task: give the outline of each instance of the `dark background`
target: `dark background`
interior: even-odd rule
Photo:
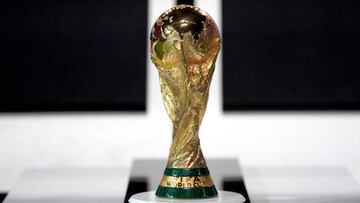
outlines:
[[[0,2],[0,112],[45,111],[122,110],[145,111],[146,95],[147,9],[147,0],[135,1],[111,0],[102,1],[60,0],[31,0],[6,0]],[[359,18],[360,2],[353,0],[340,1],[330,0],[293,1],[279,0],[249,0],[237,1],[225,0],[223,4],[223,106],[225,111],[243,110],[360,110],[359,29]],[[193,1],[178,1],[178,3],[193,3]]]
[[[359,52],[360,43],[359,39],[360,29],[359,19],[360,3],[355,0],[290,0],[249,0],[233,1],[225,0],[223,4],[223,91],[224,110],[235,110],[347,110],[360,109],[360,71]]]
[[[70,0],[3,0],[0,4],[0,111],[20,111],[115,110],[145,110],[145,84],[147,32],[147,0],[125,1],[118,0],[94,1]]]

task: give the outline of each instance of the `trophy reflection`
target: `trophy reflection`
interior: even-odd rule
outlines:
[[[186,5],[179,5],[164,12],[157,20],[151,30],[151,58],[159,73],[162,98],[167,112],[173,124],[173,128],[172,143],[165,172],[156,193],[159,197],[182,198],[202,198],[213,197],[217,195],[217,191],[210,176],[201,148],[198,134],[200,125],[205,112],[208,99],[210,84],[215,67],[216,59],[220,49],[220,35],[217,26],[211,17],[206,13],[197,7]]]

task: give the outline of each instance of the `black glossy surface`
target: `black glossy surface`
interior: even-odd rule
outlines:
[[[7,194],[8,193],[0,193],[0,203],[3,202],[4,199],[6,198]]]
[[[145,81],[147,30],[147,0],[128,1],[124,0],[92,1],[70,0],[50,0],[46,1],[38,0],[29,1],[25,0],[5,0],[0,2],[0,111],[36,111],[119,110],[145,110]]]
[[[177,4],[179,5],[182,4],[193,5],[194,3],[194,1],[192,0],[177,0]]]
[[[341,1],[337,0],[313,0],[309,1],[297,0],[290,1],[284,0],[247,0],[237,1],[225,0],[223,4],[223,99],[223,108],[228,111],[233,110],[347,110],[360,109],[360,62],[358,58],[360,54],[360,2],[356,0]]]
[[[124,201],[124,203],[128,203],[128,201],[133,194],[144,192],[148,191],[148,181],[147,177],[136,177],[132,176],[134,177],[130,177],[126,193]]]
[[[245,203],[250,203],[250,199],[248,193],[246,189],[245,183],[243,177],[224,177],[222,181],[222,189],[226,191],[230,191],[235,192],[242,194],[245,198],[246,199]]]

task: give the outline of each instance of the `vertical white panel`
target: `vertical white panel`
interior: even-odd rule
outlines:
[[[199,134],[201,141],[203,150],[205,157],[215,157],[220,155],[219,149],[220,149],[218,144],[221,139],[228,139],[225,137],[229,136],[228,132],[224,128],[223,122],[222,105],[222,51],[220,50],[217,61],[215,71],[213,76],[212,83],[210,88],[209,99],[206,112],[201,126]],[[221,0],[195,0],[194,5],[200,8],[208,13],[213,19],[218,26],[221,35],[222,32],[222,27]]]
[[[205,119],[207,119],[203,121],[209,120],[210,124],[217,122],[222,113],[222,52],[220,51],[217,61],[215,70],[210,89],[209,100],[206,113]],[[200,8],[205,11],[211,16],[218,26],[220,33],[222,33],[221,2],[221,0],[195,0],[194,5]],[[203,123],[206,125],[208,124]]]
[[[148,116],[152,119],[160,119],[161,121],[165,121],[169,119],[168,118],[164,108],[163,103],[160,92],[159,79],[158,73],[150,58],[150,36],[151,28],[156,20],[163,12],[172,7],[176,4],[174,0],[148,0],[148,28],[147,53],[147,112]]]
[[[150,58],[150,35],[151,29],[156,20],[163,12],[172,7],[176,4],[175,0],[148,0],[148,30],[147,37],[148,35],[147,46],[147,111],[146,119],[147,125],[145,126],[138,126],[139,128],[143,128],[145,133],[142,136],[151,138],[148,141],[144,142],[144,139],[140,138],[138,142],[139,154],[142,154],[142,156],[135,156],[140,158],[149,157],[156,157],[156,156],[164,158],[167,157],[171,142],[172,128],[172,124],[167,114],[165,109],[160,91],[160,87],[159,78],[158,72],[155,66],[152,62]]]

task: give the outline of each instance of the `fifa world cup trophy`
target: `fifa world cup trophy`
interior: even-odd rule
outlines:
[[[173,128],[172,143],[165,171],[156,193],[157,197],[182,198],[205,198],[217,196],[217,191],[210,176],[200,145],[199,135],[198,134],[200,125],[205,112],[208,99],[210,85],[221,43],[218,27],[209,15],[197,7],[186,5],[179,5],[164,12],[157,20],[153,26],[151,32],[151,58],[159,73],[162,98],[167,112],[173,124]]]

